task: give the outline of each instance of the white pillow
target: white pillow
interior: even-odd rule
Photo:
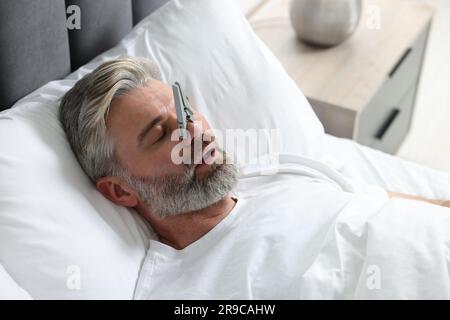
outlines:
[[[241,12],[229,0],[173,0],[145,19],[115,48],[102,55],[64,80],[51,82],[20,101],[11,109],[0,114],[0,259],[13,278],[36,299],[90,299],[103,298],[128,299],[132,297],[139,269],[152,233],[134,212],[114,205],[100,195],[81,169],[72,153],[57,117],[58,100],[83,75],[92,70],[101,62],[121,55],[144,56],[159,62],[165,82],[180,81],[196,107],[209,119],[213,127],[221,129],[240,128],[282,128],[283,150],[314,157],[321,153],[319,143],[324,130],[303,95],[270,52],[254,34]]]
[[[0,267],[0,300],[32,300],[32,297],[13,280],[5,270],[1,264]]]
[[[112,299],[128,299],[132,297],[141,262],[147,248],[149,233],[142,220],[133,212],[117,206],[106,200],[98,193],[75,159],[57,117],[58,104],[56,100],[73,85],[74,81],[63,80],[48,84],[16,106],[0,114],[0,191],[0,260],[13,278],[36,299],[93,299],[97,298]]]

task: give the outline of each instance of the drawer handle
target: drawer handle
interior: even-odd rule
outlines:
[[[392,78],[397,71],[401,65],[406,59],[410,54],[412,52],[412,48],[408,48],[407,50],[400,59],[397,63],[393,68],[389,74],[389,77]]]
[[[392,110],[391,111],[389,115],[383,124],[378,131],[375,137],[380,140],[382,140],[385,134],[388,130],[392,124],[399,114],[401,110],[396,108]]]

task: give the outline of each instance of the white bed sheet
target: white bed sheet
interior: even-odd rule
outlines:
[[[345,176],[370,184],[382,187],[390,191],[394,191],[414,195],[418,195],[432,199],[450,199],[450,174],[445,172],[435,170],[365,146],[359,144],[354,141],[347,139],[339,138],[329,135],[325,135],[324,146],[326,150],[327,156],[324,160],[334,167]]]

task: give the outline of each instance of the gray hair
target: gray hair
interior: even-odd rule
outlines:
[[[95,183],[99,177],[119,175],[123,170],[116,157],[113,141],[107,134],[106,119],[113,100],[133,89],[143,87],[148,80],[153,79],[162,80],[158,65],[149,59],[125,57],[106,62],[101,65],[78,81],[73,88],[63,96],[60,106],[59,117],[73,151],[81,166],[89,177]]]

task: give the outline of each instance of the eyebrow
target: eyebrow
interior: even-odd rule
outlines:
[[[162,115],[158,115],[158,116],[148,123],[143,129],[138,136],[138,143],[141,147],[142,145],[143,140],[150,131],[163,119],[163,117]]]

